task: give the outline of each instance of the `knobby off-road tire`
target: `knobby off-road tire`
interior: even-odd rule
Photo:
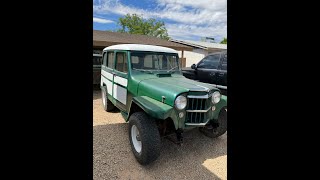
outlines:
[[[216,138],[224,134],[227,130],[227,112],[225,108],[222,108],[219,114],[219,116],[217,122],[219,124],[214,124],[213,127],[214,127],[213,129],[209,129],[205,127],[203,127],[199,128],[200,132],[201,132],[205,135],[211,138]]]
[[[159,157],[160,153],[160,148],[161,144],[160,135],[156,124],[153,118],[149,117],[145,112],[136,112],[131,115],[129,119],[129,138],[131,147],[134,155],[138,162],[143,165],[146,165],[154,161]]]
[[[105,89],[103,89],[101,90],[102,96],[102,101],[103,107],[105,111],[109,112],[115,109],[115,107],[112,103],[107,97],[107,93]]]

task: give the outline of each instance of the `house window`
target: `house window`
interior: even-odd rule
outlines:
[[[102,50],[98,49],[93,49],[93,54],[102,54]]]
[[[102,63],[102,57],[100,56],[93,56],[93,65],[101,65]]]

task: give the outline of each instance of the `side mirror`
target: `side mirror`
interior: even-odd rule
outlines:
[[[191,68],[194,69],[196,69],[196,65],[194,64],[192,64]]]

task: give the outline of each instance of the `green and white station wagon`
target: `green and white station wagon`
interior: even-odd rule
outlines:
[[[220,91],[212,85],[191,80],[184,77],[179,66],[179,61],[178,52],[173,49],[159,46],[136,44],[120,44],[107,47],[103,50],[103,61],[101,69],[101,85],[103,106],[106,111],[112,111],[116,108],[119,109],[126,122],[129,122],[129,139],[133,153],[140,164],[148,164],[155,160],[159,157],[160,153],[161,138],[175,136],[175,142],[181,144],[183,140],[183,132],[189,129],[198,128],[205,135],[212,138],[219,137],[227,131],[227,97],[220,94]]]

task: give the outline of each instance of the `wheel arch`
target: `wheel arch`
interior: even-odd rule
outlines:
[[[156,119],[159,119],[164,120],[171,116],[170,115],[173,109],[174,108],[170,106],[158,101],[153,99],[146,96],[139,96],[132,98],[131,104],[129,110],[127,121],[132,114],[136,112],[143,111],[150,116]]]

